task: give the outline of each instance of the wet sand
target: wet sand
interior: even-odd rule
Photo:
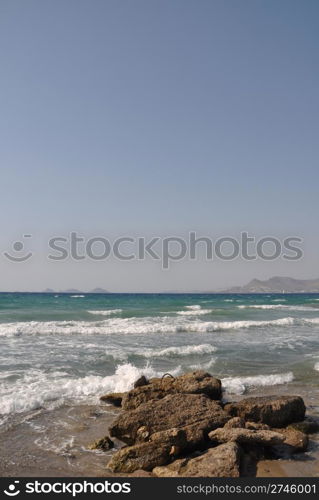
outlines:
[[[25,417],[24,421],[12,424],[8,430],[0,432],[0,476],[40,477],[101,476],[112,475],[106,471],[106,465],[110,458],[110,453],[92,451],[87,448],[96,440],[107,434],[109,426],[118,411],[108,406],[103,407],[97,406],[65,406],[49,411],[38,411]],[[120,447],[121,443],[116,443],[116,447]]]

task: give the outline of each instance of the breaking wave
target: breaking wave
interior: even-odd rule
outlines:
[[[277,309],[281,310],[300,311],[316,311],[316,309],[312,307],[306,306],[298,306],[279,304],[274,305],[272,304],[266,304],[262,305],[238,305],[237,307],[240,309],[254,309],[269,310],[273,310]]]
[[[98,321],[55,321],[43,322],[33,321],[27,322],[5,323],[0,324],[0,336],[43,335],[68,334],[81,334],[85,335],[96,334],[137,334],[160,333],[194,332],[203,333],[231,330],[266,327],[288,327],[294,325],[319,325],[319,318],[296,318],[288,317],[271,320],[257,321],[249,320],[227,321],[199,321],[178,317],[174,318],[167,316],[162,317],[149,317],[139,318],[135,317],[127,318],[110,318]]]
[[[124,310],[120,309],[113,309],[109,310],[88,310],[87,312],[94,315],[107,316],[116,315],[114,314],[119,314]]]
[[[4,415],[12,413],[19,413],[37,409],[41,407],[50,407],[62,404],[67,400],[86,403],[97,403],[98,397],[107,392],[124,392],[131,389],[136,379],[143,374],[148,377],[163,376],[163,372],[157,372],[151,367],[147,365],[143,368],[138,368],[128,363],[118,366],[114,374],[105,377],[94,375],[90,375],[80,378],[72,378],[63,373],[58,372],[49,374],[38,370],[31,370],[15,383],[14,391],[10,391],[4,384],[1,388],[0,399],[0,414]],[[170,373],[175,376],[179,374],[181,369],[178,367]]]

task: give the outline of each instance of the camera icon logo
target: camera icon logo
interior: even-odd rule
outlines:
[[[5,495],[12,497],[17,496],[20,492],[21,491],[17,489],[16,485],[19,484],[19,481],[14,481],[14,483],[12,483],[8,486],[8,490],[4,490]]]

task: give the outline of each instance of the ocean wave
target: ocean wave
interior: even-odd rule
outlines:
[[[118,366],[114,374],[105,377],[92,375],[80,378],[65,377],[64,374],[50,374],[36,370],[31,370],[20,380],[16,382],[14,386],[10,386],[2,385],[0,395],[0,415],[29,411],[44,407],[50,407],[62,404],[66,401],[73,401],[78,404],[83,403],[97,403],[99,396],[107,392],[124,392],[130,390],[133,386],[134,382],[143,374],[148,377],[162,376],[163,372],[158,372],[148,365],[143,368],[138,368],[131,364],[127,363]],[[182,369],[178,366],[175,370],[171,370],[172,375],[177,376]]]
[[[193,371],[201,370],[205,370],[209,371],[214,365],[216,362],[217,358],[213,357],[207,363],[203,363],[192,365],[188,368]]]
[[[216,347],[209,344],[203,344],[199,345],[174,346],[162,349],[151,349],[142,353],[143,357],[181,357],[186,356],[197,355],[210,354],[216,351]]]
[[[102,334],[106,335],[115,334],[134,334],[167,333],[192,332],[205,333],[229,330],[236,330],[252,328],[269,327],[285,327],[297,324],[303,325],[314,325],[319,324],[319,318],[296,318],[288,317],[272,320],[257,321],[249,320],[227,321],[205,321],[193,320],[180,317],[174,318],[165,315],[165,317],[123,318],[110,318],[99,321],[59,321],[41,322],[33,321],[27,322],[5,323],[0,324],[0,336],[43,335],[70,334],[80,334],[84,335],[97,334]]]
[[[201,309],[201,305],[188,305],[184,307],[187,309],[194,310],[199,310]]]
[[[288,373],[266,375],[262,375],[241,377],[230,377],[222,379],[222,386],[225,391],[230,394],[244,394],[248,388],[255,387],[261,387],[278,385],[288,383],[294,380],[294,376],[292,372],[286,372]]]
[[[307,324],[312,324],[316,325],[319,324],[319,318],[306,318],[308,319],[304,319],[304,322]]]
[[[300,311],[316,311],[316,309],[308,306],[299,306],[279,304],[273,305],[275,304],[264,304],[260,305],[238,305],[237,307],[240,309],[251,309],[272,310],[279,309],[283,310]]]
[[[109,310],[88,310],[87,312],[94,315],[106,316],[110,316],[115,314],[119,314],[124,310],[120,309],[113,309]]]
[[[84,295],[71,295],[70,298],[83,298],[86,296]]]
[[[319,362],[317,362],[314,366],[314,370],[319,371]]]
[[[214,311],[211,309],[195,309],[197,310],[180,311],[176,312],[177,315],[186,316],[191,316],[206,315],[211,313]]]

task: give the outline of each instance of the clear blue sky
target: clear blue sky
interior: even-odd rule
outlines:
[[[116,291],[210,289],[244,282],[254,277],[266,278],[274,274],[289,274],[299,278],[319,276],[318,255],[319,240],[317,226],[319,171],[318,167],[319,3],[314,0],[0,0],[0,153],[1,253],[27,232],[33,235],[31,246],[36,254],[32,261],[21,265],[0,261],[1,289],[30,289],[102,286]],[[162,273],[157,263],[48,263],[41,253],[48,236],[67,233],[74,230],[87,235],[97,234],[117,236],[128,234],[150,235],[181,234],[193,229],[213,237],[247,230],[254,234],[297,235],[305,238],[305,258],[299,263],[244,263],[239,260],[228,264],[197,262],[176,264],[171,271]]]

